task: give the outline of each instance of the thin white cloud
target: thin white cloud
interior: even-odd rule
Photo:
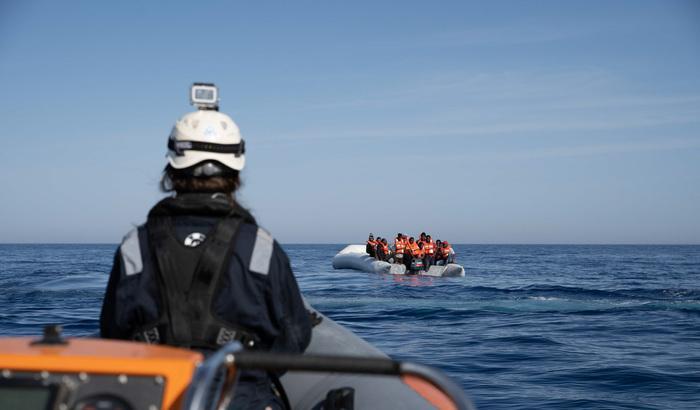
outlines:
[[[577,38],[581,38],[599,34],[599,27],[558,27],[529,25],[516,27],[511,26],[497,27],[477,27],[461,30],[453,30],[438,32],[417,41],[417,46],[444,47],[523,45],[527,44],[546,43],[569,40]]]
[[[692,124],[700,124],[700,116],[691,113],[678,115],[671,114],[665,115],[660,114],[653,118],[585,119],[565,119],[555,117],[528,121],[503,121],[462,126],[447,127],[443,126],[403,127],[394,127],[329,131],[325,130],[310,130],[306,132],[300,132],[272,137],[256,137],[257,144],[263,146],[286,144],[300,144],[322,140],[332,141],[345,140],[404,139],[417,138],[461,138],[506,135],[530,134],[534,132],[560,132],[562,139],[568,136],[580,137],[580,131],[599,131],[632,130],[642,128],[673,125]]]
[[[653,29],[643,26],[647,22],[635,19],[630,15],[628,19],[624,21],[616,18],[603,18],[587,19],[581,15],[572,20],[564,20],[548,21],[534,20],[529,22],[523,21],[513,24],[498,26],[471,26],[467,28],[438,30],[430,33],[420,33],[418,37],[409,42],[403,42],[403,46],[436,48],[441,47],[484,47],[517,46],[547,44],[559,42],[571,42],[581,39],[608,38],[612,36],[621,36],[633,34],[638,35],[640,30]],[[401,46],[400,43],[393,46]]]
[[[422,138],[431,137],[464,138],[471,137],[514,136],[531,137],[533,133],[555,133],[562,138],[581,137],[581,132],[632,131],[638,135],[640,129],[653,129],[660,133],[671,134],[662,128],[683,126],[688,133],[697,130],[700,123],[700,93],[692,90],[682,93],[660,95],[651,92],[625,90],[626,81],[604,70],[589,69],[569,71],[535,72],[522,71],[491,73],[440,72],[411,78],[403,78],[365,95],[304,105],[300,109],[290,108],[297,124],[312,124],[329,113],[348,116],[347,126],[341,129],[321,126],[293,129],[283,124],[284,132],[269,130],[255,138],[260,145],[291,145],[316,141]],[[385,118],[377,118],[376,112],[380,109],[387,114]]]
[[[457,154],[449,153],[440,156],[440,161],[499,161],[532,160],[552,158],[581,157],[617,154],[629,154],[646,152],[669,151],[696,149],[700,148],[700,137],[692,138],[669,138],[659,137],[653,140],[636,141],[617,143],[591,144],[520,149],[518,150],[490,151],[473,152]],[[418,155],[404,155],[401,160],[410,161],[424,161],[425,157]]]
[[[648,141],[625,143],[619,143],[561,147],[556,147],[527,150],[505,154],[504,159],[535,159],[565,157],[594,156],[613,154],[624,154],[644,152],[670,151],[700,148],[700,138],[676,139],[672,139],[658,138],[658,141]]]
[[[663,94],[623,90],[626,81],[602,70],[591,69],[574,71],[552,72],[452,73],[437,73],[411,78],[406,78],[360,96],[351,96],[347,98],[303,103],[289,108],[294,113],[307,113],[321,116],[334,111],[352,110],[355,117],[367,111],[382,109],[386,110],[423,109],[428,116],[431,111],[439,111],[439,121],[449,121],[448,115],[463,119],[490,116],[507,117],[511,122],[526,114],[581,110],[590,110],[580,116],[572,112],[571,118],[590,118],[591,111],[597,110],[605,114],[616,113],[621,117],[637,114],[655,116],[658,112],[671,111],[682,115],[689,113],[700,117],[700,92],[691,90],[682,94]]]
[[[339,109],[371,109],[397,107],[458,97],[464,101],[482,102],[489,101],[504,102],[518,100],[549,99],[575,96],[582,97],[608,87],[616,80],[612,75],[603,70],[595,69],[546,72],[538,71],[468,72],[460,71],[427,73],[422,75],[395,79],[367,92],[358,91],[343,98],[310,102],[294,105],[292,111],[325,111]]]
[[[537,22],[526,24],[499,26],[472,26],[468,28],[452,29],[447,29],[430,32],[416,31],[415,37],[408,39],[381,41],[374,41],[373,46],[394,49],[398,47],[411,48],[421,48],[501,46],[515,46],[543,44],[607,35],[613,32],[630,32],[638,27],[631,23],[623,24],[618,21],[592,21],[582,25],[580,20],[570,22],[561,21],[544,24]]]

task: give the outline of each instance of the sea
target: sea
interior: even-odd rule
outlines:
[[[285,245],[301,290],[313,306],[396,359],[412,361],[440,368],[462,386],[479,409],[700,409],[700,246],[456,245],[457,258],[467,271],[464,278],[441,278],[383,275],[332,269],[331,259],[344,245]],[[20,245],[0,244],[0,335],[38,335],[45,324],[61,323],[66,334],[78,336],[96,335],[101,302],[117,245]]]

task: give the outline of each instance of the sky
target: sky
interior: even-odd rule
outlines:
[[[214,82],[220,87],[221,109],[237,122],[246,141],[247,162],[239,199],[281,243],[362,243],[369,232],[382,236],[425,231],[457,243],[700,244],[700,3],[692,1],[391,2],[387,1],[262,2],[0,1],[0,166],[0,243],[117,243],[132,226],[143,223],[150,207],[163,195],[158,188],[169,132],[176,119],[192,110],[187,97],[192,82]]]

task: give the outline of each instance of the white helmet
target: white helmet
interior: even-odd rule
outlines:
[[[204,161],[217,161],[229,168],[239,171],[243,169],[245,164],[245,146],[238,127],[228,115],[213,110],[200,110],[185,115],[177,121],[170,134],[168,144],[168,161],[173,168],[180,169],[186,168]]]

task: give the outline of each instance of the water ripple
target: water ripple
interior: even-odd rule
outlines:
[[[303,293],[314,306],[394,357],[439,367],[460,382],[481,409],[695,409],[700,401],[700,246],[564,246],[486,245],[456,246],[459,259],[468,272],[465,278],[400,277],[331,269],[330,259],[343,245],[285,245]],[[91,335],[97,331],[102,295],[116,246],[110,245],[0,245],[0,334],[37,335],[44,324],[61,323],[70,335]]]

